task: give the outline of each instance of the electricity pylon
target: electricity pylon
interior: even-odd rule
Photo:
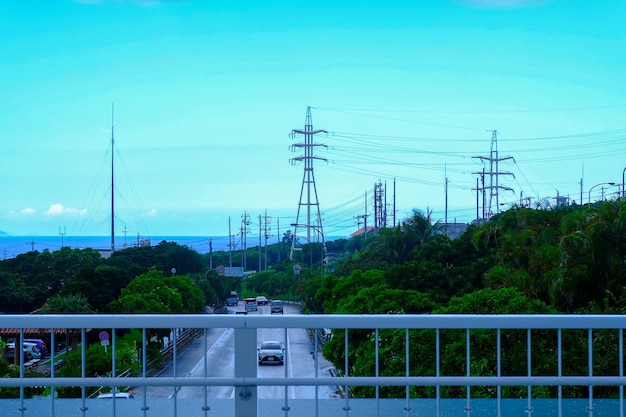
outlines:
[[[483,217],[490,217],[494,214],[493,207],[496,207],[496,213],[500,212],[499,194],[500,190],[504,190],[514,192],[512,188],[505,186],[499,184],[499,177],[503,175],[509,175],[514,177],[514,174],[510,172],[504,172],[499,170],[499,162],[514,158],[510,156],[500,157],[497,144],[497,131],[493,129],[492,134],[490,156],[473,156],[483,162],[489,162],[489,170],[475,173],[476,174],[482,175],[483,184],[481,188],[477,186],[477,191],[481,191],[484,193],[489,190],[488,199],[485,203],[485,197],[483,193]],[[489,185],[484,184],[485,175],[489,178]]]
[[[305,142],[295,143],[291,145],[291,150],[294,152],[302,147],[304,154],[290,159],[290,163],[304,162],[304,170],[298,207],[296,221],[292,226],[294,230],[290,254],[290,259],[293,260],[294,247],[298,238],[298,229],[306,228],[306,237],[307,243],[313,243],[311,229],[322,239],[323,246],[325,246],[321,215],[315,181],[313,165],[314,160],[328,161],[324,158],[314,155],[314,148],[327,145],[314,142],[314,135],[321,133],[328,133],[324,130],[314,130],[313,127],[311,113],[311,107],[307,107],[305,126],[303,130],[299,129],[293,129],[290,135],[292,139],[296,137],[303,136]],[[301,220],[301,210],[304,208],[306,218]],[[315,219],[311,218],[314,214]]]

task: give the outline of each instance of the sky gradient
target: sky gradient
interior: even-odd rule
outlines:
[[[242,214],[249,213],[253,229],[258,227],[258,215],[269,215],[274,233],[295,222],[304,166],[291,163],[291,129],[303,129],[307,107],[311,106],[314,127],[329,133],[316,136],[317,155],[328,160],[315,162],[315,178],[326,235],[347,235],[357,230],[357,216],[372,212],[372,191],[376,182],[387,184],[387,201],[392,212],[394,181],[397,222],[414,210],[432,210],[434,220],[444,220],[447,188],[448,220],[468,222],[476,218],[476,179],[484,166],[477,156],[490,157],[493,130],[497,131],[499,156],[512,158],[500,163],[499,184],[511,189],[498,195],[502,209],[528,196],[535,202],[552,203],[557,194],[578,202],[618,196],[626,163],[626,1],[608,0],[599,3],[573,0],[326,1],[308,2],[61,0],[45,2],[4,2],[0,4],[0,144],[0,231],[13,235],[56,235],[61,227],[67,235],[86,236],[110,234],[110,168],[112,123],[115,137],[116,234],[222,236],[239,231]]]

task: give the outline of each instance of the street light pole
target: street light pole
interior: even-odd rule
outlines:
[[[591,191],[596,187],[602,185],[608,185],[612,186],[616,184],[613,182],[601,182],[603,183],[599,183],[591,187],[588,193],[588,203],[590,204],[591,195]]]

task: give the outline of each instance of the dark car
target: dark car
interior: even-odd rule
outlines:
[[[258,304],[255,297],[249,297],[244,300],[244,307],[246,312],[251,311],[257,311],[258,309]]]

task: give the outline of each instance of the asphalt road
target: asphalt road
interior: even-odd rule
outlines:
[[[158,375],[165,377],[190,377],[234,377],[234,329],[208,329],[205,337],[201,336],[178,355],[175,370],[172,363]],[[312,354],[313,346],[306,329],[257,329],[257,341],[270,340],[279,340],[286,348],[285,365],[263,365],[257,367],[258,377],[315,377],[315,362]],[[174,387],[136,387],[133,391],[136,397],[159,398],[172,398],[175,394],[176,398],[203,398],[205,390],[209,399],[234,398],[234,387],[230,386],[182,386],[176,393]],[[307,387],[259,386],[257,393],[258,399],[284,398],[286,394],[290,399],[315,399],[315,387]],[[332,366],[322,358],[320,353],[318,376],[329,376]],[[336,387],[318,387],[318,397],[323,398],[335,397]],[[297,306],[285,305],[283,314],[300,314]],[[250,312],[247,314],[270,314],[270,306],[259,306],[258,312]],[[237,306],[229,308],[231,315],[244,309],[243,302]],[[207,358],[206,365],[204,359],[205,353]]]

